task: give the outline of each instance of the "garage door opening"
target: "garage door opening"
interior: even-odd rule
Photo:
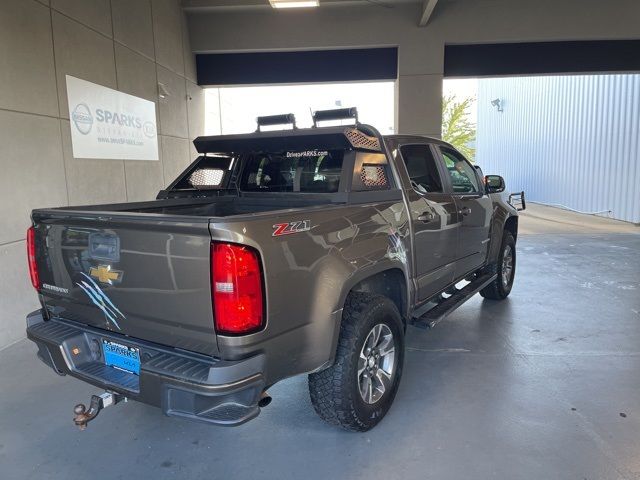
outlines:
[[[256,131],[256,117],[260,116],[287,113],[295,113],[298,128],[312,127],[311,111],[344,107],[357,107],[360,122],[374,126],[383,134],[395,133],[394,105],[395,101],[395,81],[379,81],[374,82],[332,83],[314,84],[208,88],[205,94],[205,134],[210,135],[244,133]]]
[[[592,74],[583,75],[519,76],[515,77],[444,80],[443,138],[454,143],[462,136],[465,125],[472,140],[455,146],[467,149],[466,154],[486,172],[504,176],[509,191],[515,192],[524,190],[529,201],[580,212],[594,214],[634,223],[640,222],[640,74]],[[447,114],[447,104],[460,105],[464,103],[466,112],[454,116],[454,129],[447,121],[447,115],[452,119],[451,106]]]

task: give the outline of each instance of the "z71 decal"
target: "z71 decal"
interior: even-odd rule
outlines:
[[[274,231],[272,236],[277,236],[288,235],[302,232],[310,230],[310,222],[308,219],[303,221],[297,221],[286,223],[281,223],[273,225]]]

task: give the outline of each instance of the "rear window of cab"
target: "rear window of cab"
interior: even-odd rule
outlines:
[[[253,154],[246,159],[240,181],[240,189],[245,191],[320,193],[334,193],[338,191],[341,177],[345,150],[310,150],[309,151]]]

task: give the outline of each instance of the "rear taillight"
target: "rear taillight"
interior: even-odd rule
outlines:
[[[216,332],[222,334],[238,335],[254,332],[262,328],[264,323],[262,277],[259,254],[254,250],[248,247],[234,244],[214,242],[211,247],[212,292]]]
[[[27,232],[27,251],[29,271],[30,276],[33,287],[37,290],[41,289],[40,288],[40,281],[37,266],[36,259],[35,236],[35,231],[34,227],[30,227]]]

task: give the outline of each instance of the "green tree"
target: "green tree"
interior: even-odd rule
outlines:
[[[470,118],[470,110],[474,100],[472,97],[465,98],[458,102],[453,95],[444,95],[442,103],[442,139],[450,143],[454,146],[469,160],[473,163],[475,155],[475,147],[471,146],[476,138],[476,125],[471,122]]]

